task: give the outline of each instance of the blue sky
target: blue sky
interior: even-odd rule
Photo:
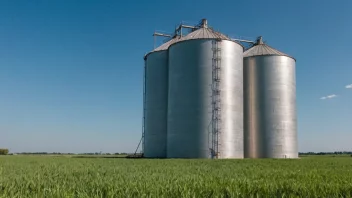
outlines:
[[[352,83],[352,66],[350,62],[352,26],[352,2],[347,0],[336,1],[216,1],[137,1],[89,0],[17,1],[5,0],[0,2],[0,146],[9,148],[14,152],[24,151],[73,152],[129,152],[134,150],[141,135],[143,55],[153,48],[152,32],[156,30],[172,32],[176,24],[182,21],[196,23],[202,18],[207,18],[210,25],[224,33],[234,37],[254,38],[261,35],[268,44],[295,57],[297,61],[297,99],[299,151],[321,151],[352,150],[352,90],[345,87]]]

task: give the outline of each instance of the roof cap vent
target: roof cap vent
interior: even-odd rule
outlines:
[[[256,43],[257,45],[261,45],[264,44],[262,37],[263,36],[259,36],[257,39]]]
[[[202,19],[201,23],[201,27],[204,28],[208,28],[208,26],[207,19]]]

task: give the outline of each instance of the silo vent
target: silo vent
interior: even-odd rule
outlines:
[[[203,28],[208,28],[208,26],[207,19],[202,19],[201,26]]]

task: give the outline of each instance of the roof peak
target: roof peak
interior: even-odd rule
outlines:
[[[205,19],[202,19],[200,27],[201,26],[203,28],[208,28],[208,24],[207,19],[203,18]]]
[[[245,51],[243,55],[244,55],[244,58],[248,57],[259,56],[271,55],[282,56],[286,56],[294,59],[296,59],[270,46],[263,42],[262,36],[260,36],[256,41],[256,43],[250,48]]]
[[[262,37],[263,36],[259,36],[256,41],[256,45],[260,45],[264,44]]]
[[[216,39],[229,40],[229,38],[225,35],[212,29],[213,28],[206,27],[202,27],[192,32],[178,40],[178,42],[181,41],[189,40],[200,39]]]

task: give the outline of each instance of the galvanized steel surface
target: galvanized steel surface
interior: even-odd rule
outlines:
[[[244,147],[244,154],[246,158],[298,158],[297,133],[296,99],[295,60],[286,56],[271,56],[256,56],[244,58]]]
[[[144,153],[145,157],[156,158],[162,158],[166,157],[166,147],[167,125],[167,106],[168,84],[168,53],[165,49],[164,51],[159,51],[153,52],[148,55],[146,59],[145,84],[145,120]]]
[[[219,139],[220,140],[219,145],[220,151],[219,158],[244,158],[243,143],[243,47],[234,42],[223,40],[221,46],[221,79],[220,83],[221,95],[221,131]]]
[[[167,141],[167,158],[209,158],[210,154],[211,140],[212,102],[211,98],[212,94],[212,59],[213,55],[212,48],[212,39],[197,39],[176,43],[170,46],[169,51],[169,84],[168,107],[168,118],[167,126],[168,130]],[[219,44],[221,47],[221,82],[220,86],[221,92],[221,118],[220,154],[220,158],[243,158],[243,50],[242,46],[232,41],[222,40]]]

